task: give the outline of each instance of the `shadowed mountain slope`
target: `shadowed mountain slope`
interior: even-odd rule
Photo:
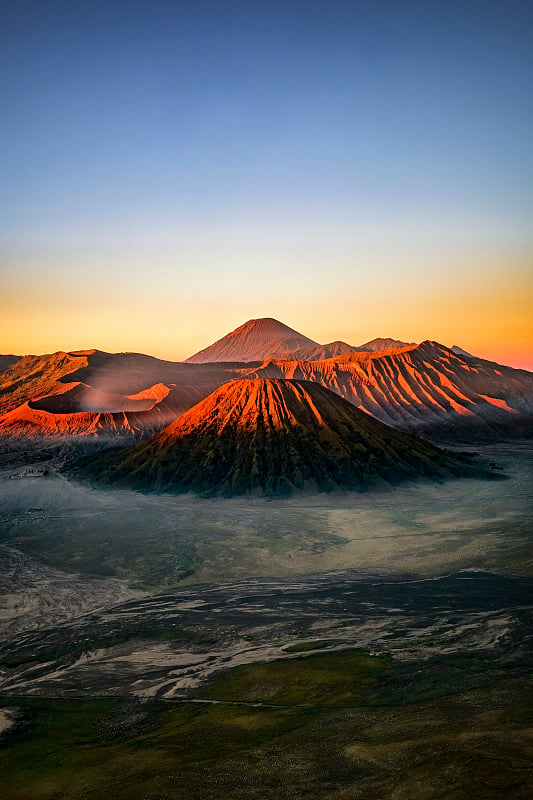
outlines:
[[[316,347],[318,343],[306,337],[289,327],[272,318],[262,318],[248,321],[213,344],[186,359],[186,363],[227,362],[251,362],[271,357],[283,358],[297,350],[309,347]]]
[[[0,355],[0,373],[7,369],[15,363],[20,360],[21,356],[9,354],[10,355]]]
[[[116,450],[85,461],[80,469],[102,483],[128,485],[138,489],[186,492],[193,491],[234,495],[261,490],[267,495],[287,494],[296,489],[327,491],[335,489],[358,490],[382,480],[393,482],[421,477],[438,478],[483,474],[480,470],[419,439],[394,430],[356,409],[351,404],[319,385],[288,380],[256,380],[231,380],[155,436],[132,448]]]

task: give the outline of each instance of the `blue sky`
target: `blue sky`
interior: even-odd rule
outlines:
[[[316,339],[348,338],[351,342],[382,334],[410,338],[463,338],[463,346],[490,346],[509,332],[509,320],[523,317],[520,301],[531,282],[533,195],[532,8],[527,2],[352,3],[206,3],[22,2],[5,4],[0,38],[1,103],[4,122],[0,129],[0,261],[10,319],[1,350],[70,348],[96,345],[108,349],[139,349],[182,358],[251,316],[277,316]],[[480,334],[481,307],[473,331],[466,316],[482,294],[490,320]],[[145,332],[127,321],[149,302]],[[510,337],[524,341],[526,319]],[[174,313],[174,327],[153,328]],[[457,337],[445,313],[446,304],[457,325]],[[416,313],[433,302],[435,312]]]

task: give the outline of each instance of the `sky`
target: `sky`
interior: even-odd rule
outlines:
[[[529,2],[491,0],[375,2],[215,2],[3,0],[0,41],[0,352],[21,354],[92,348],[110,351],[137,351],[175,360],[187,357],[251,318],[274,317],[321,343],[341,339],[355,345],[381,335],[414,342],[430,338],[502,363],[533,369],[533,92],[533,8]]]

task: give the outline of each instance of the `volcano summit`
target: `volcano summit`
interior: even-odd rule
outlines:
[[[283,358],[302,348],[315,348],[319,346],[317,342],[312,340],[273,318],[262,318],[250,320],[209,346],[188,358],[185,363],[228,362],[247,362],[260,361],[266,358]]]

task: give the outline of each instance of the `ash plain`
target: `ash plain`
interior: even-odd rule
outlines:
[[[261,498],[208,499],[97,489],[71,480],[59,470],[70,450],[63,446],[9,446],[0,459],[0,631],[0,689],[7,750],[25,736],[25,701],[84,702],[96,697],[131,703],[226,703],[209,695],[210,682],[249,665],[280,664],[350,651],[363,652],[419,674],[440,669],[446,698],[487,686],[481,702],[489,707],[493,687],[482,668],[469,666],[467,685],[456,686],[456,669],[441,667],[463,657],[492,665],[509,681],[519,709],[530,708],[522,683],[531,652],[533,565],[531,554],[531,532],[533,446],[530,441],[475,446],[482,459],[501,469],[507,481],[460,480],[437,483],[422,482],[360,494],[305,495],[272,501]],[[375,797],[441,797],[415,789],[414,778],[395,782],[389,777],[375,780]],[[318,797],[360,797],[354,788],[344,795],[342,781],[316,789]],[[510,783],[503,796],[525,798],[531,775],[519,771],[524,780]],[[36,797],[86,797],[80,788],[59,791],[53,784],[49,794],[33,784]],[[209,778],[198,796],[229,797],[234,787],[216,793]],[[518,748],[526,748],[528,725],[521,724]],[[168,788],[159,797],[195,796],[192,783],[187,796]],[[496,789],[484,782],[481,797],[502,796]],[[271,796],[258,783],[250,797]],[[152,796],[134,785],[129,797]],[[461,784],[450,797],[469,796]],[[293,797],[306,796],[296,781]],[[10,796],[19,797],[15,775]],[[410,709],[415,720],[421,695]]]

